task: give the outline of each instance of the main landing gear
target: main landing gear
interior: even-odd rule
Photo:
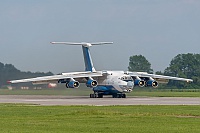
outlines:
[[[112,94],[112,97],[115,98],[126,98],[126,94],[120,93],[118,94]],[[93,93],[95,94],[90,94],[90,98],[103,98],[103,94],[98,93],[100,94],[96,93]]]
[[[90,94],[90,98],[103,98],[103,94],[99,94],[93,93],[95,94]]]
[[[113,94],[112,97],[115,98],[126,98],[126,94],[119,93],[121,94]]]

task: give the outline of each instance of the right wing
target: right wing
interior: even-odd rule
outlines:
[[[8,83],[19,83],[32,82],[34,84],[44,84],[52,82],[58,82],[60,80],[76,79],[83,80],[81,79],[92,77],[97,77],[102,76],[102,72],[93,72],[87,71],[89,72],[85,71],[87,72],[76,72],[64,73],[56,75],[51,76],[47,76],[32,78],[23,79],[15,80],[8,81]]]

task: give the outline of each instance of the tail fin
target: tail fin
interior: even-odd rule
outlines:
[[[74,45],[82,45],[83,54],[84,58],[85,66],[85,71],[89,71],[94,72],[96,71],[93,65],[93,64],[89,48],[90,47],[93,45],[100,45],[107,44],[111,44],[114,42],[103,42],[87,43],[83,42],[81,43],[65,42],[50,42],[53,44],[59,44]]]
[[[96,71],[93,65],[93,64],[90,52],[89,47],[84,47],[82,44],[82,48],[84,57],[85,67],[85,71],[89,71],[94,72]]]

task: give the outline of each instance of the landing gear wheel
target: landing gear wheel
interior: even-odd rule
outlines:
[[[103,98],[103,94],[98,94],[98,98]]]
[[[90,98],[103,98],[103,94],[90,94]]]
[[[126,94],[113,94],[112,97],[115,98],[126,98]]]
[[[117,94],[117,98],[122,98],[122,94]]]
[[[122,98],[126,98],[126,94],[122,94]]]
[[[90,98],[95,98],[94,94],[90,94]]]
[[[114,98],[117,98],[117,94],[112,94],[113,99]]]

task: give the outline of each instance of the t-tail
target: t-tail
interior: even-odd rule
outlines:
[[[93,65],[92,59],[91,56],[89,47],[93,46],[94,45],[100,45],[107,44],[111,44],[114,42],[100,42],[88,43],[84,42],[80,43],[68,42],[50,42],[53,44],[59,44],[74,45],[82,45],[83,54],[84,58],[85,66],[85,71],[89,71],[94,72],[96,71]]]

